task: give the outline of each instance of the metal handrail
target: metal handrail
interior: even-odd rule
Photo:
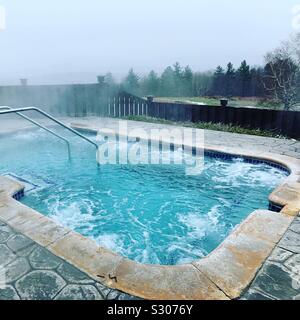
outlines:
[[[0,111],[0,115],[3,114],[9,114],[14,113],[19,114],[20,112],[35,111],[43,115],[71,132],[80,137],[94,146],[98,151],[98,145],[88,138],[81,134],[77,131],[71,128],[55,118],[43,111],[35,107],[26,107],[28,108],[9,109],[4,111]]]
[[[70,144],[69,141],[60,135],[55,133],[55,132],[47,128],[39,123],[28,117],[22,114],[23,113],[16,112],[17,115],[23,118],[39,127],[55,136],[67,143],[69,149],[70,148]],[[2,107],[0,107],[0,113],[1,111],[2,110],[15,110],[10,107],[4,106]]]

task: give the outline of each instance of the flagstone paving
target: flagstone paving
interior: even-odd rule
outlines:
[[[249,300],[296,300],[300,299],[300,217],[297,217],[287,232],[266,262],[258,274],[245,295],[244,295],[242,299]]]
[[[0,267],[0,299],[17,300],[22,299],[27,300],[31,299],[96,300],[113,299],[118,300],[136,299],[129,295],[108,288],[92,279],[85,274],[24,236],[16,232],[0,221]],[[300,300],[300,217],[297,217],[281,241],[267,260],[242,298],[248,300]],[[205,143],[212,145],[225,145],[229,147],[250,148],[259,152],[271,152],[286,155],[300,159],[300,141],[289,139],[281,139],[261,137],[205,130]],[[89,123],[93,122],[95,126],[102,128],[117,128],[119,122],[115,119],[88,118]],[[143,128],[147,131],[152,128],[167,128],[167,125],[152,124],[130,121],[128,125],[129,129],[138,127]],[[13,131],[16,125],[15,121],[1,123],[0,134],[4,132]],[[74,121],[83,123],[88,119],[76,119],[67,118],[61,119],[67,123]],[[3,287],[3,274],[5,273],[6,283]]]
[[[0,220],[0,264],[2,268],[0,272],[0,300],[106,300],[129,300],[138,299],[119,291],[111,289],[95,281],[79,270],[68,263],[57,257],[25,236],[16,232]],[[268,259],[247,291],[241,299],[245,300],[295,300],[300,299],[300,217],[297,217],[286,234]]]
[[[110,289],[95,281],[79,270],[61,259],[57,257],[25,236],[16,232],[6,224],[0,221],[0,266],[3,266],[0,270],[0,300],[102,300],[122,300],[135,299],[132,297],[119,291]]]

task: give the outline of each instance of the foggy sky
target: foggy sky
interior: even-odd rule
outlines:
[[[110,71],[118,78],[123,77],[131,66],[141,75],[153,69],[160,72],[168,65],[178,61],[183,65],[189,64],[196,72],[215,68],[218,64],[225,65],[231,60],[237,67],[244,58],[252,65],[262,64],[265,53],[275,47],[292,32],[292,6],[300,4],[300,0],[146,0],[14,0],[0,0],[0,4],[6,8],[6,31],[0,31],[0,84],[17,84],[21,77],[29,78],[30,83],[94,82],[97,74],[103,74]]]

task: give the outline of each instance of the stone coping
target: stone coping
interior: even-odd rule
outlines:
[[[258,210],[252,213],[239,225],[232,232],[217,248],[204,258],[189,264],[174,266],[148,265],[137,263],[98,246],[94,241],[64,227],[59,225],[51,219],[20,203],[12,197],[24,189],[22,185],[5,177],[0,177],[0,219],[18,231],[84,272],[94,279],[110,287],[145,299],[188,300],[226,300],[239,298],[248,287],[265,261],[281,239],[300,210],[300,160],[285,156],[262,152],[258,154],[250,150],[244,151],[225,147],[205,146],[206,150],[267,161],[285,166],[290,172],[290,176],[270,196],[270,201],[283,207],[282,212],[274,212],[266,210]],[[82,127],[88,132],[99,132],[93,128]],[[73,125],[77,130],[80,126]]]

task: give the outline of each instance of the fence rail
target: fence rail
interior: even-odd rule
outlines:
[[[43,106],[42,109],[57,116],[73,116],[77,117],[94,116],[109,117],[146,116],[173,121],[182,122],[207,122],[229,124],[246,128],[266,130],[270,130],[288,137],[300,139],[300,112],[294,111],[286,111],[251,108],[241,108],[217,106],[197,105],[192,105],[173,103],[166,103],[152,102],[130,94],[121,91],[111,90],[98,84],[80,85],[12,86],[0,87],[0,105],[6,105],[14,107],[28,107],[34,105]]]
[[[148,104],[146,100],[133,95],[131,95],[125,92],[120,92],[119,94],[113,97],[110,97],[108,101],[108,115],[111,117],[115,117],[120,118],[118,117],[137,116],[148,116]]]
[[[80,117],[89,115],[94,116],[108,116],[107,110],[108,98],[116,94],[116,90],[112,90],[99,84],[73,84],[71,85],[52,85],[30,86],[4,86],[0,87],[0,104],[15,107],[29,107],[33,105],[42,107],[41,108],[45,111],[55,115],[56,116],[76,116]]]
[[[171,104],[167,103],[158,103],[154,102],[149,105],[149,116],[162,119],[176,121],[186,121],[195,123],[200,122],[206,122],[228,124],[245,128],[265,130],[270,131],[290,137],[300,139],[300,112],[296,111],[268,110],[269,109],[248,108],[242,107],[238,108],[234,107],[225,107],[219,106]]]
[[[274,132],[291,138],[300,139],[300,111],[289,111],[240,107],[231,107],[200,105],[193,105],[173,103],[150,102],[126,93],[123,93],[113,100],[113,104],[110,104],[110,109],[109,116],[116,117],[124,117],[134,115],[139,115],[172,121],[181,122],[190,122],[197,123],[199,122],[229,124],[244,128],[257,129]]]

